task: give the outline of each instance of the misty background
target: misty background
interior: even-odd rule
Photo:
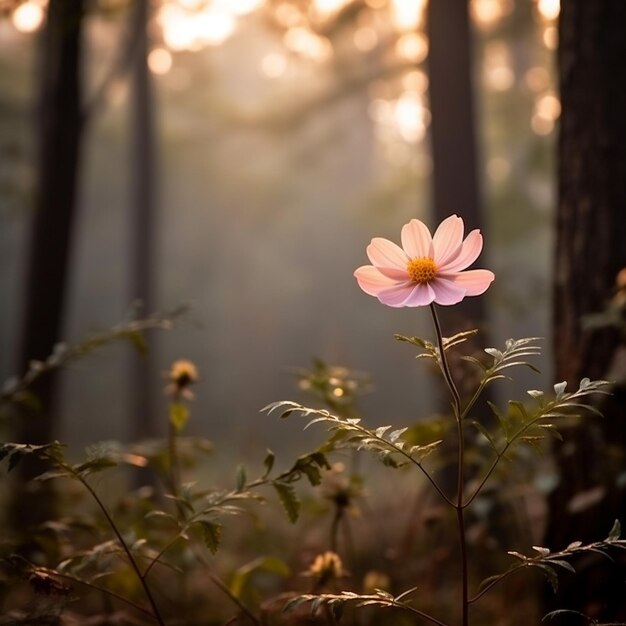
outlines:
[[[189,302],[190,310],[171,331],[154,333],[152,394],[165,431],[167,420],[164,374],[174,359],[187,358],[196,363],[200,373],[187,432],[208,437],[224,449],[260,455],[265,448],[307,450],[299,421],[281,422],[258,411],[270,401],[301,398],[294,368],[310,367],[313,356],[370,374],[375,387],[361,402],[364,414],[375,423],[403,423],[436,410],[431,373],[407,346],[393,340],[394,333],[431,337],[430,318],[424,310],[386,308],[359,290],[351,272],[367,261],[365,248],[374,235],[398,241],[401,225],[416,216],[435,229],[428,101],[427,52],[408,49],[408,69],[353,81],[388,54],[382,46],[363,51],[356,45],[358,29],[379,27],[349,22],[333,40],[333,55],[310,56],[287,48],[283,33],[270,24],[264,10],[240,17],[232,34],[218,44],[171,47],[163,21],[156,15],[150,27],[152,47],[168,54],[151,62],[156,134],[156,225],[153,269],[157,286],[153,311],[165,312]],[[550,233],[554,201],[552,150],[558,106],[553,83],[554,18],[542,3],[483,0],[472,4],[473,77],[485,248],[476,266],[493,268],[497,279],[487,294],[489,345],[500,346],[507,337],[542,336],[549,347],[548,295],[552,259]],[[65,308],[63,339],[72,343],[125,319],[133,308],[129,279],[132,245],[129,210],[132,169],[128,78],[115,80],[105,104],[90,123],[82,154],[77,220],[72,241],[70,285]],[[39,30],[24,33],[13,17],[0,20],[0,256],[0,379],[16,374],[15,355],[23,289],[27,230],[32,211],[35,97]],[[130,346],[108,347],[73,365],[61,375],[60,438],[76,448],[101,439],[129,439],[131,431],[133,382],[129,364]],[[123,10],[86,16],[84,76],[88,95],[103,80],[127,31]],[[518,374],[518,392],[551,384],[548,355],[540,366],[544,375]],[[409,121],[398,104],[406,94],[419,94],[421,124]],[[438,207],[440,213],[464,215],[464,206]]]

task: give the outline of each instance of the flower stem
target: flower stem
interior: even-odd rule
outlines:
[[[180,495],[180,475],[177,442],[177,431],[174,425],[169,421],[168,438],[169,473],[169,475],[171,494],[176,497]]]
[[[107,509],[102,501],[86,479],[78,473],[70,470],[89,492],[102,512],[126,555],[135,574],[142,587],[151,607],[153,616],[160,626],[165,626],[165,623],[161,615],[153,595],[144,576],[141,572],[137,562],[129,547]]]
[[[464,474],[465,446],[463,424],[461,409],[461,399],[450,370],[445,352],[442,331],[434,303],[430,307],[435,329],[439,354],[439,362],[441,370],[453,400],[452,406],[457,426],[458,445],[457,452],[457,486],[456,501],[453,505],[456,512],[461,558],[462,580],[462,626],[469,626],[468,565],[464,511],[465,507],[463,500],[465,478]]]

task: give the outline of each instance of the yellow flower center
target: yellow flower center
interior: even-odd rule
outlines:
[[[429,282],[435,278],[437,273],[437,268],[433,259],[426,257],[420,257],[409,260],[407,264],[407,271],[411,280],[419,284],[424,284]]]

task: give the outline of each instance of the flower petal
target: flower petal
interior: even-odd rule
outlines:
[[[396,285],[395,287],[389,288],[379,292],[377,296],[380,302],[388,306],[395,307],[399,307],[406,306],[405,302],[410,298],[416,287],[415,283],[409,282]]]
[[[485,292],[495,277],[494,273],[488,270],[482,269],[476,269],[457,273],[445,277],[456,285],[466,290],[466,296],[476,296]]]
[[[456,215],[452,215],[444,220],[437,229],[433,237],[433,257],[438,267],[444,266],[457,257],[461,250],[464,228],[462,219]]]
[[[435,293],[430,284],[417,284],[413,289],[409,297],[404,301],[403,306],[412,307],[427,306],[435,300]]]
[[[402,246],[404,250],[410,258],[432,257],[432,237],[429,230],[425,224],[417,219],[413,219],[403,226],[401,233]]]
[[[462,244],[460,253],[446,264],[438,267],[439,271],[442,274],[457,272],[465,269],[471,265],[479,256],[483,247],[483,239],[480,231],[477,229],[470,232]]]
[[[366,250],[369,259],[374,266],[381,269],[403,270],[406,277],[406,267],[409,259],[404,251],[396,244],[384,238],[374,238]]]
[[[355,270],[354,275],[361,289],[368,294],[377,297],[380,292],[391,288],[398,284],[397,281],[383,274],[375,267],[370,265],[360,267]]]
[[[456,284],[451,280],[442,277],[438,277],[429,283],[435,295],[434,301],[440,305],[451,305],[456,304],[462,300],[467,294],[465,288]]]

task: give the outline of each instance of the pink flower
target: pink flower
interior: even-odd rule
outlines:
[[[481,269],[466,270],[477,258],[482,250],[483,240],[479,230],[474,230],[463,240],[464,229],[463,220],[455,214],[443,220],[432,237],[426,225],[418,219],[413,219],[403,226],[401,233],[402,248],[385,238],[373,238],[367,249],[367,254],[372,264],[359,267],[354,273],[359,285],[367,294],[377,297],[381,303],[393,307],[408,307],[426,306],[434,302],[441,305],[454,305],[467,296],[476,296],[485,292],[494,279],[493,271]]]

